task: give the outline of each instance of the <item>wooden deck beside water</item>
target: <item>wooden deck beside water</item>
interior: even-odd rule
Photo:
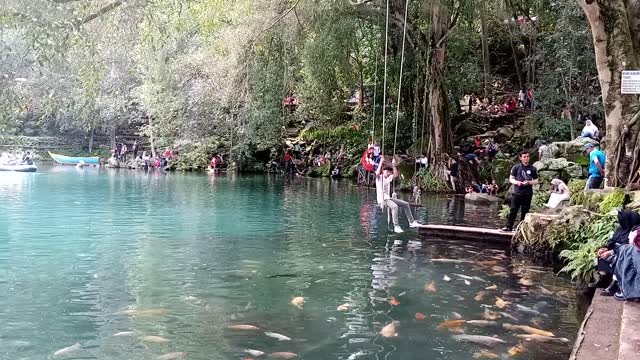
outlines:
[[[473,240],[481,242],[506,243],[510,243],[514,232],[504,232],[497,229],[482,228],[461,226],[427,224],[429,225],[421,225],[418,229],[420,233],[431,236],[435,236],[444,238],[468,240]]]

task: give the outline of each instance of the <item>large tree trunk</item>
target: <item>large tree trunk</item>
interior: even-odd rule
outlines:
[[[489,96],[489,84],[490,80],[489,76],[490,72],[490,65],[488,43],[487,35],[486,12],[486,0],[481,0],[480,14],[481,24],[481,30],[482,52],[483,63],[484,81],[484,96],[487,97]],[[471,112],[471,108],[469,111]]]
[[[640,131],[640,102],[637,95],[621,95],[621,72],[628,69],[635,70],[640,66],[640,0],[576,0],[584,11],[591,26],[603,103],[605,111],[606,135],[602,144],[607,155],[606,176],[609,186],[623,187],[638,181],[640,177],[638,173],[640,146],[638,135]]]
[[[438,174],[443,176],[446,162],[445,154],[452,152],[452,139],[451,128],[448,111],[448,100],[444,82],[446,73],[446,54],[447,37],[449,29],[449,17],[448,10],[441,2],[441,0],[433,0],[432,5],[431,50],[431,61],[429,71],[429,102],[431,115],[430,142],[428,157],[433,167],[432,169]]]

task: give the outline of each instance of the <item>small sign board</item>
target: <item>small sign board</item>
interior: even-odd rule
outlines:
[[[640,94],[640,70],[635,71],[622,71],[621,92],[623,94]]]

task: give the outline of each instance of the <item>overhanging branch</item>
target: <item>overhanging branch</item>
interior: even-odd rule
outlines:
[[[80,26],[90,22],[101,16],[114,10],[124,4],[124,0],[117,0],[101,8],[96,12],[86,16],[83,18],[75,22],[75,26],[79,27]]]

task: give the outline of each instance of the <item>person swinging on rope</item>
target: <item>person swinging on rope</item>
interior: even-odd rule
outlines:
[[[409,203],[391,196],[391,184],[394,179],[398,177],[397,163],[395,159],[392,160],[392,167],[386,166],[384,164],[384,155],[381,155],[380,162],[376,171],[376,185],[377,203],[383,207],[387,207],[391,210],[395,233],[403,233],[403,229],[399,226],[398,217],[399,208],[403,209],[408,221],[410,227],[418,227],[421,225],[413,217]]]

